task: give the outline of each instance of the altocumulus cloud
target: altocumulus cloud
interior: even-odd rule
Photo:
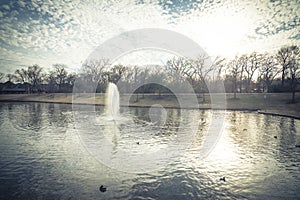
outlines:
[[[299,44],[299,34],[300,20],[299,16],[300,6],[298,0],[290,1],[250,1],[252,0],[238,2],[226,1],[180,1],[176,0],[162,1],[103,1],[89,0],[85,1],[75,0],[54,1],[46,0],[18,1],[1,0],[0,5],[0,63],[1,71],[12,72],[17,68],[34,64],[38,64],[44,67],[49,67],[56,63],[63,63],[68,65],[71,69],[76,70],[90,53],[99,45],[106,40],[122,32],[140,28],[164,28],[182,33],[193,39],[201,45],[211,54],[220,54],[227,57],[225,49],[229,46],[235,50],[230,53],[236,53],[258,49],[265,50],[272,50],[286,44]],[[232,29],[243,26],[243,31],[238,32],[238,30],[230,32],[223,27],[224,23]],[[210,44],[214,41],[218,41],[219,46]],[[215,34],[214,38],[210,37]]]

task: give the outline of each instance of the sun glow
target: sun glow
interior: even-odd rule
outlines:
[[[231,55],[237,51],[237,49],[241,49],[242,47],[241,43],[246,34],[247,30],[246,24],[240,19],[236,18],[238,17],[221,16],[220,15],[211,21],[205,23],[204,26],[206,31],[203,32],[203,37],[205,38],[206,44],[208,48],[212,48],[216,53],[226,55]]]
[[[249,20],[249,16],[244,16],[240,13],[233,12],[235,10],[223,9],[219,8],[216,12],[208,14],[202,17],[200,16],[193,16],[188,22],[186,21],[181,24],[180,28],[184,30],[201,46],[211,55],[219,55],[229,57],[233,57],[238,53],[242,53],[247,51],[247,46],[249,46],[247,37],[249,33],[254,29],[250,18]]]

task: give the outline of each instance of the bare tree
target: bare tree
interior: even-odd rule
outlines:
[[[166,69],[162,67],[158,66],[149,71],[149,76],[148,78],[150,82],[157,83],[152,85],[158,93],[158,98],[161,98],[161,94],[164,89],[164,85],[166,84],[166,80],[167,78],[165,72],[164,72]]]
[[[205,101],[205,95],[204,95],[207,90],[207,84],[206,86],[207,81],[211,78],[209,75],[209,73],[214,71],[217,67],[217,63],[221,64],[221,60],[216,60],[219,62],[212,63],[208,63],[209,59],[207,56],[203,55],[199,55],[197,58],[193,59],[189,59],[182,57],[177,58],[173,58],[172,60],[167,61],[166,66],[166,68],[173,83],[179,83],[177,87],[181,87],[183,85],[181,80],[183,79],[187,80],[192,87],[193,87],[194,91],[202,93],[202,97],[204,103]]]
[[[56,92],[57,90],[57,88],[56,75],[54,71],[50,71],[46,78],[47,84],[47,91],[50,92]]]
[[[105,73],[105,69],[109,67],[110,63],[108,59],[100,59],[98,60],[89,60],[84,63],[82,67],[82,73],[81,77],[85,77],[86,80],[85,81],[89,82],[90,86],[93,87],[89,90],[93,91],[96,91],[96,89],[98,86],[100,81],[106,77],[104,77]]]
[[[288,67],[290,62],[291,53],[291,48],[289,47],[282,47],[277,53],[276,58],[278,63],[281,67],[281,81],[283,87],[285,80],[287,72]]]
[[[108,78],[109,83],[110,82],[117,83],[123,76],[128,69],[127,67],[120,64],[113,66],[107,74]]]
[[[206,84],[211,77],[210,78],[209,73],[213,71],[215,69],[215,65],[213,63],[209,63],[208,60],[210,58],[204,55],[200,55],[195,59],[191,60],[193,70],[192,71],[195,75],[198,81],[200,89],[200,91],[202,94],[202,99],[204,103],[205,101],[205,93],[207,90],[207,86]]]
[[[10,82],[14,81],[12,80],[15,79],[15,76],[12,74],[7,74],[6,77],[9,82]]]
[[[242,94],[243,90],[245,75],[245,69],[247,68],[248,64],[249,56],[245,54],[243,55],[238,58],[238,62],[240,66],[239,72],[239,76],[238,80],[239,78],[238,84],[240,94],[241,92]]]
[[[14,74],[15,74],[16,79],[17,81],[22,83],[22,84],[28,81],[28,71],[26,69],[22,68],[23,69],[17,69]]]
[[[66,78],[66,83],[70,85],[70,86],[74,86],[74,85],[77,75],[76,73],[69,73],[67,77]]]
[[[259,68],[261,64],[262,59],[262,55],[255,52],[254,52],[249,56],[248,60],[248,64],[247,64],[244,69],[246,74],[246,91],[249,92],[250,92],[251,88],[251,85],[254,74]]]
[[[149,68],[145,67],[147,68],[145,68],[141,71],[140,76],[142,87],[142,96],[143,94],[142,98],[144,99],[145,98],[144,94],[145,96],[145,83],[147,79],[148,77],[149,79],[149,72],[150,72]]]
[[[60,93],[62,90],[62,86],[65,84],[67,76],[68,76],[68,74],[66,70],[67,66],[63,64],[55,64],[53,65],[54,69],[54,73],[55,81],[59,88]]]
[[[3,77],[4,79],[5,74],[1,72],[0,73],[0,81],[2,81]]]
[[[132,73],[133,77],[133,87],[137,89],[137,87],[140,83],[140,75],[141,71],[139,67],[138,66],[134,66],[133,71],[133,75]],[[136,90],[136,102],[140,101],[139,100],[138,92]]]
[[[226,67],[226,59],[221,57],[217,57],[214,62],[215,68],[214,66],[214,70],[217,74],[216,80],[218,81],[221,80],[222,74],[224,71]],[[215,80],[215,77],[212,78]]]
[[[181,84],[183,78],[184,79],[187,80],[192,86],[195,90],[196,82],[196,72],[192,65],[191,59],[189,59],[182,57],[177,57],[179,58],[174,57],[173,59],[167,61],[166,66],[166,70],[168,71],[169,75],[169,76],[172,80],[172,82]]]
[[[38,90],[39,85],[42,81],[43,74],[42,73],[42,68],[36,64],[32,66],[29,66],[27,71],[28,75],[28,79],[31,84],[32,84],[32,88],[35,90]]]
[[[291,56],[290,55],[289,68],[290,75],[291,83],[290,81],[291,86],[292,98],[292,103],[295,103],[295,97],[297,84],[299,84],[299,80],[298,80],[300,76],[300,50],[298,46],[290,46]]]
[[[264,84],[263,88],[263,92],[265,87],[266,88],[266,92],[269,92],[270,87],[272,83],[275,78],[280,72],[280,70],[276,64],[276,60],[274,56],[266,54],[263,55],[262,63],[261,67],[259,69],[259,79],[262,80],[263,84]]]
[[[238,77],[240,73],[241,67],[240,62],[240,58],[236,56],[235,59],[231,60],[228,64],[227,66],[228,66],[227,68],[229,73],[229,77],[230,76],[233,83],[233,87],[234,99],[237,99],[236,95],[237,91],[237,87]]]

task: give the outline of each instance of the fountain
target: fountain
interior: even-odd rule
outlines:
[[[106,92],[105,109],[106,115],[114,120],[119,117],[119,110],[120,106],[119,99],[119,92],[117,86],[113,83],[108,83],[108,84]]]

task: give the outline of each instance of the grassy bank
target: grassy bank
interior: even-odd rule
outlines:
[[[291,116],[296,118],[300,118],[300,102],[293,104],[289,103],[291,98],[291,93],[270,93],[266,94],[258,93],[251,93],[249,94],[243,93],[241,94],[237,94],[237,99],[233,99],[233,94],[225,94],[227,95],[217,94],[213,96],[214,104],[212,104],[211,97],[209,94],[205,94],[204,102],[201,94],[198,95],[198,105],[200,109],[218,109],[241,110],[258,110],[263,113],[268,113]],[[36,102],[73,103],[90,104],[105,105],[105,94],[78,94],[74,97],[72,93],[55,93],[51,94],[0,94],[0,101]],[[138,102],[136,94],[133,95],[121,95],[121,104],[126,105],[128,101],[130,106],[151,106],[155,104],[159,104],[165,107],[176,108],[183,107],[174,96],[150,94],[144,95],[138,94]],[[187,95],[179,95],[180,102],[187,102],[184,107],[191,108],[197,108],[197,106],[189,104],[191,96]]]

